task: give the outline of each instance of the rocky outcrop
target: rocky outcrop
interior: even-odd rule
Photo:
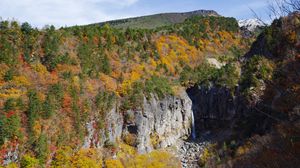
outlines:
[[[18,143],[14,141],[15,142],[8,142],[4,145],[2,147],[0,150],[0,164],[5,166],[13,162],[17,162],[19,159],[20,152],[19,147],[19,143]]]
[[[134,139],[136,147],[140,153],[144,153],[152,151],[155,148],[164,148],[175,144],[178,139],[183,138],[188,138],[191,132],[192,101],[191,101],[186,92],[182,92],[179,96],[168,96],[161,100],[153,95],[148,100],[145,96],[141,108],[134,110],[128,110],[122,114],[118,112],[118,108],[114,108],[108,113],[105,121],[106,129],[104,130],[97,131],[95,126],[97,119],[94,119],[89,122],[86,127],[88,133],[85,139],[84,148],[94,147],[102,147],[106,141],[115,142],[119,139],[123,138],[128,135],[135,137]]]
[[[122,135],[123,121],[123,116],[119,113],[118,112],[118,108],[117,110],[116,105],[111,111],[107,113],[105,121],[105,129],[97,129],[97,122],[100,119],[96,118],[91,119],[91,121],[86,124],[87,134],[84,141],[83,148],[87,148],[96,147],[98,148],[103,146],[106,142],[114,143],[119,139],[120,139]]]
[[[185,137],[187,138],[190,134],[191,130],[192,103],[192,102],[184,91],[179,97],[169,96],[163,99],[164,100],[159,100],[154,96],[148,100],[145,97],[142,109],[137,111],[133,111],[135,118],[134,123],[137,128],[137,132],[138,150],[142,153],[151,151],[154,148],[164,148],[171,145],[175,144],[178,139]]]
[[[181,158],[182,167],[185,168],[199,168],[200,166],[198,165],[199,161],[199,160],[203,154],[203,152],[205,149],[205,148],[209,146],[209,143],[207,142],[183,142],[180,146],[178,153],[179,153],[179,157]]]

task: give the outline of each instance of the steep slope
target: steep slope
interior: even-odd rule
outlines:
[[[115,23],[116,28],[107,24],[69,27],[57,30],[52,26],[42,30],[33,29],[27,22],[19,26],[17,22],[1,21],[0,26],[0,157],[1,166],[34,167],[145,167],[156,165],[163,167],[195,167],[199,166],[217,167],[295,167],[299,165],[299,103],[300,88],[299,75],[300,13],[295,13],[275,21],[261,33],[250,49],[253,39],[242,35],[237,22],[234,18],[229,18],[201,15],[218,15],[213,12],[197,11],[186,14],[173,14],[150,16],[150,23],[158,27],[153,29],[118,29],[133,25],[140,24],[148,19],[140,18]],[[171,154],[176,147],[180,148],[182,165],[177,157]],[[196,132],[196,140],[190,137],[192,130]],[[179,145],[177,141],[188,140],[192,142],[186,142]]]
[[[241,28],[245,28],[250,31],[255,31],[255,29],[266,26],[266,25],[259,20],[257,19],[247,19],[243,20],[239,20],[238,23]]]
[[[300,160],[300,131],[299,94],[300,96],[299,88],[300,84],[299,77],[299,70],[300,64],[299,60],[300,28],[300,14],[296,12],[286,17],[274,21],[271,26],[264,31],[253,45],[251,50],[246,56],[246,68],[252,69],[244,71],[245,76],[250,77],[247,73],[253,73],[253,69],[249,65],[252,63],[257,64],[256,60],[264,61],[264,67],[261,63],[261,75],[252,76],[252,80],[247,80],[248,87],[253,88],[245,91],[250,94],[251,100],[257,99],[257,95],[261,95],[257,102],[257,108],[270,116],[267,117],[275,123],[271,133],[260,136],[254,136],[249,140],[252,147],[248,146],[249,151],[237,158],[234,167],[246,167],[250,164],[259,167],[263,166],[274,167],[298,167]],[[267,77],[268,72],[273,76]],[[269,68],[267,64],[271,65]]]
[[[179,138],[188,138],[191,130],[190,126],[191,120],[190,101],[182,87],[192,85],[200,80],[206,79],[201,73],[197,73],[197,79],[190,75],[194,71],[210,69],[214,72],[221,72],[213,78],[220,78],[219,85],[229,83],[232,88],[236,85],[223,80],[234,70],[234,66],[227,66],[218,70],[205,62],[206,58],[212,58],[224,63],[236,60],[248,50],[251,39],[244,39],[240,34],[237,22],[234,18],[195,16],[175,25],[154,29],[129,29],[125,31],[113,28],[108,25],[103,26],[95,25],[68,28],[56,30],[52,26],[42,30],[33,29],[27,22],[20,26],[15,22],[1,21],[0,38],[0,109],[0,129],[1,163],[6,165],[10,163],[25,167],[26,165],[59,166],[63,164],[69,167],[80,167],[82,163],[98,166],[102,164],[116,168],[116,164],[133,164],[137,165],[158,163],[163,164],[175,164],[177,168],[179,162],[174,161],[174,157],[158,149],[174,145]],[[137,153],[151,152],[154,148],[159,150],[141,156]],[[148,155],[152,158],[147,161]]]
[[[214,86],[207,88],[194,88],[192,99],[196,107],[196,119],[198,115],[202,122],[198,129],[205,128],[204,130],[221,130],[222,138],[226,137],[222,134],[225,130],[229,131],[229,136],[227,134],[227,139],[219,141],[213,146],[209,148],[206,157],[200,158],[200,164],[209,167],[236,167],[240,168],[247,167],[298,167],[300,160],[300,137],[299,88],[300,84],[299,77],[299,69],[300,65],[299,61],[300,23],[300,14],[296,12],[274,21],[271,26],[267,27],[253,44],[250,50],[241,60],[242,65],[241,69],[242,71],[239,86],[233,95],[228,94],[228,89]],[[215,101],[218,105],[212,105]]]

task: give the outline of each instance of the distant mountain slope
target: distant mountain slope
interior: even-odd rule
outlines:
[[[143,28],[148,29],[155,28],[163,26],[172,25],[170,24],[180,23],[184,22],[187,18],[189,18],[193,16],[220,16],[218,13],[212,10],[199,10],[195,11],[182,13],[165,13],[146,16],[137,17],[117,20],[99,23],[95,23],[97,24],[102,25],[109,23],[112,27],[119,28]]]
[[[240,27],[245,27],[247,30],[251,31],[255,31],[256,29],[257,28],[266,26],[263,22],[257,19],[246,19],[244,20],[239,20],[238,23]]]

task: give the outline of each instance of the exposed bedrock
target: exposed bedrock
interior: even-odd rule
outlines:
[[[191,132],[192,102],[185,91],[178,96],[168,96],[161,100],[159,100],[155,95],[148,99],[144,98],[143,103],[139,109],[135,110],[129,110],[123,113],[119,113],[117,108],[112,109],[108,114],[105,121],[106,123],[106,130],[97,131],[94,126],[96,118],[89,123],[87,123],[87,127],[88,133],[85,139],[84,147],[87,148],[92,146],[101,147],[106,141],[114,142],[118,139],[121,139],[127,136],[131,136],[136,142],[134,143],[140,153],[144,153],[152,151],[155,148],[163,148],[174,145],[178,139],[187,139]]]

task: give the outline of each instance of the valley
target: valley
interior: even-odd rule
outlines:
[[[294,12],[273,21],[272,25],[264,25],[256,20],[244,20],[239,22],[235,18],[222,16],[211,10],[201,10],[185,13],[169,13],[77,26],[56,28],[52,25],[39,30],[26,22],[21,24],[15,21],[0,21],[0,167],[20,167],[25,168],[54,167],[76,167],[91,168],[95,167],[116,168],[147,167],[170,168],[181,167],[185,168],[212,167],[228,168],[259,167],[297,167],[300,162],[300,116],[299,112],[300,98],[299,70],[300,66],[300,12]]]

